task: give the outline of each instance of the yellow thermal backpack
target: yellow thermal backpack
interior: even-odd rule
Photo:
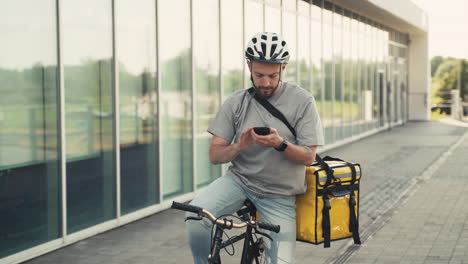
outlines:
[[[353,237],[355,244],[361,244],[358,231],[358,217],[359,185],[361,174],[360,164],[353,164],[336,158],[326,157],[322,160],[318,153],[315,158],[318,162],[306,167],[307,192],[296,197],[296,240],[318,244],[324,242],[324,247],[330,247],[330,241],[344,238]],[[247,90],[267,111],[284,123],[295,137],[297,137],[295,129],[291,125],[283,114],[267,100],[257,95],[254,87]]]
[[[330,247],[330,241],[352,237],[355,244],[361,244],[359,234],[358,218],[359,204],[359,183],[361,176],[361,169],[359,164],[355,164],[327,156],[323,159],[316,155],[317,162],[311,165],[306,167],[306,172],[307,190],[305,194],[296,196],[296,240],[316,244],[324,243],[324,247]]]

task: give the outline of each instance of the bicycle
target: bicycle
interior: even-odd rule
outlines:
[[[240,263],[243,264],[260,263],[260,257],[264,250],[264,241],[262,237],[258,238],[257,234],[264,236],[271,240],[273,239],[268,235],[260,231],[259,228],[272,231],[278,233],[280,230],[280,226],[262,222],[256,220],[256,209],[252,202],[248,200],[243,204],[246,206],[237,211],[238,216],[230,215],[242,221],[242,223],[234,223],[232,219],[222,218],[229,215],[224,215],[217,218],[210,212],[200,207],[176,202],[173,202],[171,208],[194,213],[198,215],[194,217],[190,216],[184,220],[195,220],[200,221],[203,217],[207,217],[213,224],[213,228],[216,224],[216,229],[215,234],[211,236],[212,238],[210,254],[208,256],[208,263],[213,264],[221,264],[220,251],[224,248],[230,246],[239,241],[244,240],[242,254]],[[224,229],[242,228],[246,227],[246,231],[239,235],[233,236],[224,241],[223,240]]]

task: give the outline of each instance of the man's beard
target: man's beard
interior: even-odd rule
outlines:
[[[279,86],[279,85],[275,86],[258,86],[257,89],[257,94],[261,97],[265,99],[268,99],[272,97],[275,93]]]

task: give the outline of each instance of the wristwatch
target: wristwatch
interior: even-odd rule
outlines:
[[[282,140],[284,141],[277,147],[275,147],[275,151],[276,150],[280,152],[283,152],[288,146],[288,144],[286,140]]]

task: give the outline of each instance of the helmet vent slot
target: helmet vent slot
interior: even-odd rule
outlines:
[[[277,46],[276,44],[272,44],[271,46],[270,53],[270,57],[273,57],[274,54]]]
[[[262,42],[261,45],[263,58],[265,56],[266,52],[266,44]]]

